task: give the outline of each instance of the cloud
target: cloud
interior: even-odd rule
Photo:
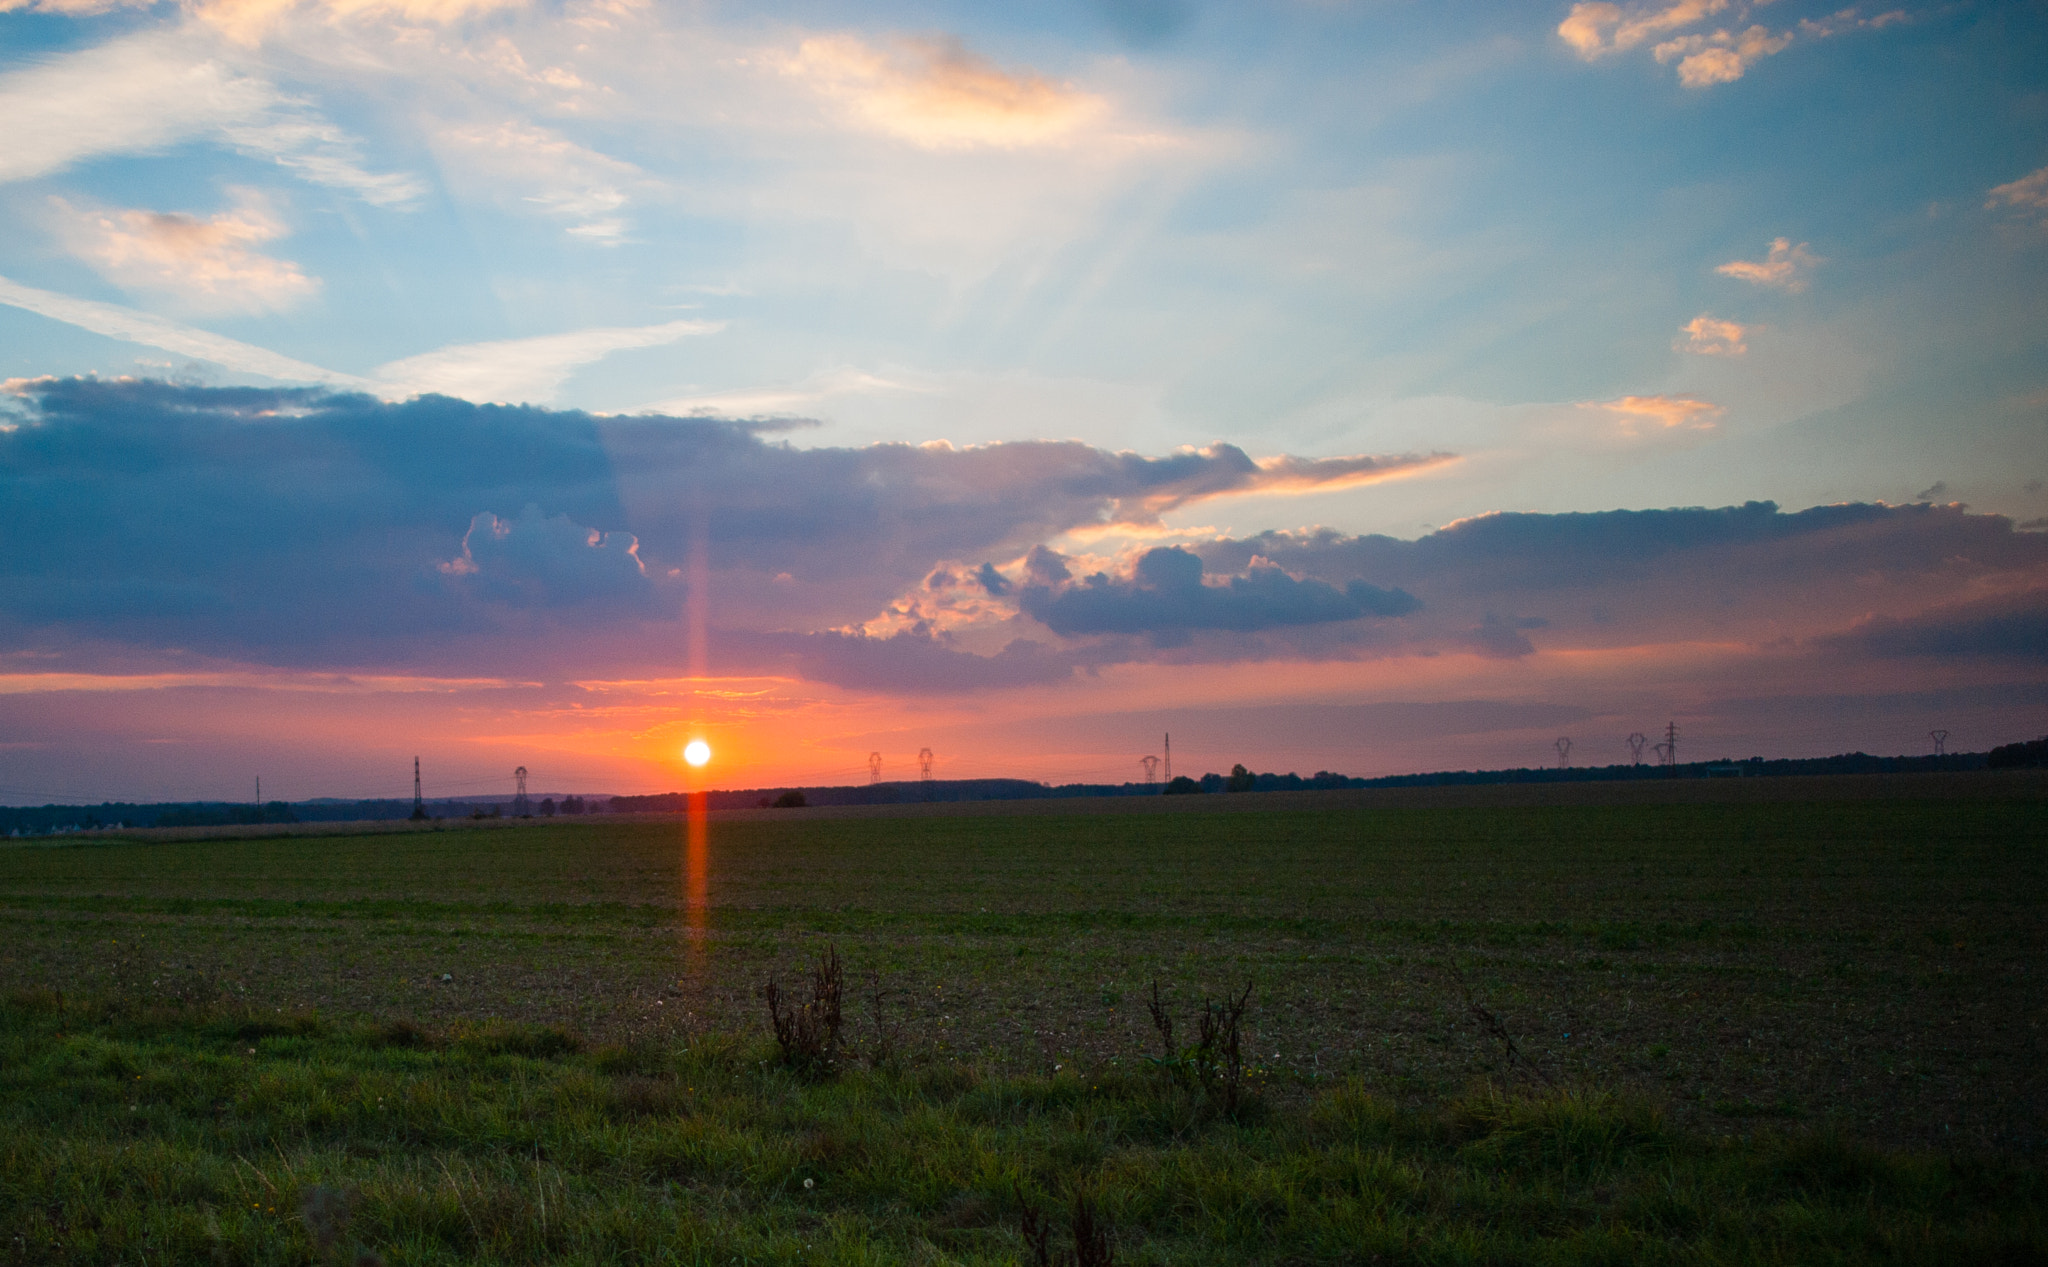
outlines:
[[[559,334],[454,346],[387,364],[374,371],[376,377],[402,393],[437,393],[475,401],[542,402],[552,399],[563,383],[579,369],[617,351],[659,346],[691,337],[713,334],[725,328],[723,322],[686,319],[642,327],[601,327]]]
[[[86,300],[33,288],[0,276],[0,303],[22,309],[105,336],[132,342],[211,362],[228,369],[289,382],[317,382],[345,388],[368,389],[375,386],[367,380],[289,358],[271,351],[125,307]]]
[[[1197,630],[1253,631],[1279,626],[1306,625],[1404,615],[1419,605],[1411,594],[1354,581],[1341,590],[1325,581],[1297,578],[1265,559],[1251,559],[1244,573],[1214,585],[1205,583],[1202,558],[1177,547],[1159,547],[1139,555],[1127,577],[1096,573],[1083,578],[1028,583],[1019,590],[1020,608],[1063,636],[1105,633],[1140,633],[1171,636]],[[1057,577],[1067,571],[1063,561],[1046,557],[1047,552],[1033,558],[1035,575]]]
[[[524,6],[525,0],[200,0],[192,9],[199,18],[239,42],[255,44],[287,18],[302,15],[324,22],[365,21],[445,25],[491,11]]]
[[[1755,284],[1783,289],[1793,293],[1804,292],[1809,284],[1807,275],[1825,259],[1812,254],[1807,243],[1792,244],[1788,238],[1780,237],[1772,240],[1766,259],[1762,262],[1737,260],[1717,266],[1716,273]]]
[[[2048,217],[2048,166],[2044,166],[2016,180],[1993,187],[1989,192],[1985,206],[1986,210],[1996,210],[2002,207],[2013,209],[2022,213]]]
[[[295,263],[262,254],[250,248],[286,235],[286,227],[267,199],[255,190],[231,190],[233,208],[206,219],[180,213],[76,207],[60,198],[51,199],[59,234],[69,250],[119,287],[166,295],[179,305],[196,311],[257,313],[286,310],[316,295],[321,286]]]
[[[1819,19],[1801,19],[1799,23],[1800,30],[1814,39],[1825,39],[1851,31],[1882,28],[1912,20],[1904,10],[1892,10],[1867,18],[1861,17],[1857,9],[1852,7],[1843,9]]]
[[[1039,147],[1064,143],[1105,116],[1107,105],[1101,98],[1028,71],[1006,71],[969,50],[956,37],[899,38],[880,48],[848,34],[807,38],[784,64],[784,70],[844,107],[851,118],[863,126],[930,149]]]
[[[1623,6],[1611,3],[1575,3],[1556,33],[1584,59],[1590,61],[1641,45],[1658,35],[1694,24],[1727,9],[1729,0],[1679,0],[1666,6]]]
[[[236,71],[174,32],[150,32],[105,43],[0,76],[0,129],[10,140],[0,151],[0,183],[38,178],[100,156],[154,152],[196,137],[211,137],[243,153],[271,161],[314,183],[344,190],[377,206],[405,206],[423,195],[425,187],[409,175],[373,172],[363,165],[358,141],[301,100],[285,94],[267,81]]]
[[[1626,396],[1613,401],[1581,403],[1578,408],[1602,412],[1618,420],[1623,432],[1634,435],[1646,423],[1665,430],[1707,430],[1713,428],[1724,411],[1720,406],[1685,395],[1656,395],[1652,396]]]
[[[1652,52],[1659,65],[1676,60],[1680,81],[1685,87],[1697,89],[1739,80],[1756,61],[1780,52],[1791,44],[1793,37],[1789,31],[1774,35],[1762,25],[1753,25],[1736,35],[1722,29],[1709,35],[1694,34],[1659,43]]]
[[[623,213],[630,200],[626,189],[647,180],[639,168],[577,144],[557,132],[522,121],[504,120],[493,124],[446,126],[431,134],[445,172],[466,176],[483,186],[519,190],[517,205],[566,222],[569,236],[600,245],[614,245],[625,240],[628,223]]]
[[[1684,338],[1674,342],[1674,350],[1704,355],[1741,355],[1747,352],[1746,338],[1751,328],[1732,321],[1717,319],[1702,313],[1680,329]]]
[[[1116,522],[1156,522],[1154,508],[1255,491],[1268,476],[1256,462],[1230,446],[1153,458],[1067,442],[798,449],[762,438],[751,425],[702,418],[616,417],[473,404],[440,395],[395,402],[303,389],[194,389],[144,381],[38,380],[14,384],[16,427],[0,440],[0,579],[0,631],[18,621],[177,644],[277,663],[346,654],[352,662],[485,655],[473,642],[524,629],[536,640],[529,650],[499,644],[497,656],[543,655],[550,628],[589,646],[638,647],[637,656],[674,654],[674,627],[644,613],[674,607],[696,542],[711,562],[714,622],[737,654],[771,665],[758,635],[847,632],[924,582],[942,560],[1010,560],[1069,531]],[[553,597],[592,577],[630,580],[636,571],[652,590],[638,620]],[[1263,574],[1247,598],[1313,594]],[[1329,475],[1348,479],[1357,463],[1337,462]]]
[[[484,511],[474,516],[464,536],[461,555],[439,566],[439,571],[491,600],[526,608],[576,606],[604,608],[643,605],[652,597],[652,586],[638,555],[638,541],[631,533],[607,532],[574,523],[565,513],[547,517],[531,502],[512,520]]]
[[[1989,656],[2048,663],[2048,589],[2039,589],[1972,602],[1942,606],[1904,618],[1881,616],[1866,619],[1844,633],[1824,640],[1826,644],[1888,658],[1951,658]]]
[[[120,8],[145,8],[154,6],[157,0],[0,0],[0,13],[17,12],[31,12],[73,17],[93,16]]]

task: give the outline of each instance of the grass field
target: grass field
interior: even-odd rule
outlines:
[[[188,1187],[160,1199],[163,1236],[228,1247],[229,1260],[307,1261],[297,1199],[319,1181],[359,1192],[360,1223],[393,1261],[609,1259],[628,1206],[684,1261],[945,1257],[1017,1261],[1013,1180],[1050,1206],[1063,1183],[1095,1184],[1123,1261],[1283,1261],[1519,1258],[1819,1261],[2044,1252],[2037,1156],[2048,1130],[2041,995],[2048,806],[2027,799],[821,818],[798,813],[713,824],[706,928],[685,935],[679,824],[585,822],[419,833],[0,849],[0,983],[26,1000],[9,1009],[7,1201],[55,1244],[79,1243],[83,1195],[34,1204],[39,1185],[132,1199],[156,1148]],[[1189,1033],[1199,1000],[1243,984],[1257,1121],[1223,1119],[1164,1079],[1144,999],[1156,978]],[[814,1086],[774,1067],[759,986],[772,974],[788,983],[829,944],[846,958],[855,1055],[892,1058]],[[1449,977],[1453,965],[1561,1094],[1508,1067]],[[634,1140],[688,1124],[734,1141],[663,1169]],[[469,1182],[493,1214],[460,1236],[404,1202],[456,1201]],[[225,1193],[276,1189],[228,1234]],[[561,1204],[559,1234],[531,1230],[540,1193]],[[419,1109],[369,1113],[366,1086]],[[76,1257],[135,1262],[133,1242]],[[109,1078],[149,1089],[130,1109]]]

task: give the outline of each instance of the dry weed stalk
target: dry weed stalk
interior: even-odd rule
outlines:
[[[844,969],[835,947],[828,947],[811,971],[811,999],[800,1005],[793,1003],[785,1009],[779,983],[771,978],[762,991],[769,1008],[774,1034],[785,1063],[805,1073],[822,1076],[834,1071],[843,1021]]]
[[[1555,1079],[1523,1052],[1500,1018],[1478,1001],[1469,983],[1454,960],[1448,962],[1449,974],[1460,991],[1469,1012],[1486,1032],[1501,1043],[1510,1068],[1519,1067],[1548,1086],[1557,1087]]]

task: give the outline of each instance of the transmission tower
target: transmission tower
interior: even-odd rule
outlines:
[[[1163,776],[1165,781],[1170,784],[1173,778],[1172,771],[1171,754],[1170,733],[1165,733],[1164,738]]]
[[[428,816],[423,803],[419,757],[415,756],[414,805],[410,818],[415,821],[425,821]]]
[[[1640,767],[1642,763],[1643,754],[1648,742],[1647,736],[1640,732],[1632,732],[1626,739],[1632,755],[1632,765]]]
[[[932,796],[932,769],[935,756],[929,747],[919,749],[918,758],[921,782],[923,787],[925,801],[930,801]]]
[[[1936,729],[1928,732],[1934,746],[1934,755],[1938,757],[1945,755],[1945,747],[1949,732],[1945,729]]]
[[[1665,740],[1654,747],[1659,759],[1660,765],[1669,769],[1675,769],[1677,732],[1674,721],[1667,723]]]
[[[882,755],[879,751],[872,751],[868,757],[868,765],[871,785],[879,783],[883,764]]]
[[[531,817],[531,809],[527,789],[528,770],[523,766],[518,766],[514,772],[516,791],[513,806],[513,814],[517,817]]]
[[[1555,742],[1554,746],[1558,756],[1559,769],[1570,769],[1569,753],[1572,747],[1572,740],[1568,737],[1559,737]]]
[[[1160,761],[1160,757],[1148,755],[1140,758],[1140,763],[1144,771],[1144,781],[1147,786],[1156,784]]]

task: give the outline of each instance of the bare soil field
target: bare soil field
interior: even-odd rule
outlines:
[[[2028,774],[1541,785],[725,812],[709,824],[708,906],[695,929],[685,903],[684,829],[676,818],[596,819],[373,832],[315,823],[283,836],[204,828],[0,851],[0,989],[221,1004],[434,1024],[493,1018],[564,1025],[601,1039],[766,1032],[759,987],[834,945],[849,963],[854,1037],[915,1055],[1023,1072],[1136,1066],[1157,1047],[1145,1003],[1155,978],[1184,1018],[1203,999],[1252,983],[1251,1026],[1259,1078],[1278,1097],[1352,1078],[1386,1096],[1424,1102],[1485,1079],[1517,1080],[1452,978],[1454,967],[1548,1078],[1650,1097],[1687,1128],[1728,1135],[1822,1125],[1891,1145],[2028,1154],[2048,1142],[2048,1052],[2040,999],[2048,946],[2048,782]]]

